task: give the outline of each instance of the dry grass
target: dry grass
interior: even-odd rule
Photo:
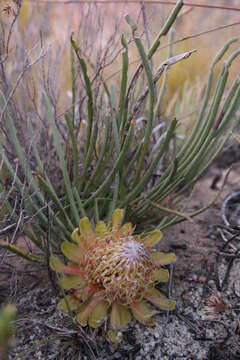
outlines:
[[[72,31],[79,35],[79,42],[85,54],[94,62],[112,37],[117,26],[116,40],[118,40],[122,31],[128,31],[124,19],[124,14],[129,13],[139,20],[140,28],[144,29],[143,18],[140,5],[134,4],[64,4],[45,4],[23,0],[18,20],[14,26],[9,48],[8,59],[4,66],[8,84],[8,93],[12,89],[26,58],[30,59],[34,56],[25,54],[35,47],[34,53],[39,52],[41,47],[47,48],[48,44],[52,44],[44,60],[35,65],[31,70],[31,74],[27,72],[15,92],[15,100],[20,99],[18,106],[32,111],[34,99],[39,110],[41,106],[39,98],[40,88],[48,86],[60,114],[70,103],[69,95],[71,90],[69,38]],[[230,38],[238,35],[239,25],[204,35],[196,39],[191,39],[178,43],[172,51],[176,54],[197,47],[198,53],[183,64],[176,65],[169,73],[168,88],[170,97],[183,88],[185,81],[193,83],[200,77],[204,82],[210,62],[217,50]],[[214,10],[186,7],[175,26],[175,40],[202,31],[238,20],[238,12],[223,10]],[[171,7],[166,5],[148,4],[145,7],[148,35],[152,40],[157,31],[166,19]],[[121,68],[121,57],[117,56],[119,61],[115,61],[114,66],[105,66],[104,76],[112,83],[119,81],[119,73],[115,74]],[[5,33],[5,41],[13,19],[13,15],[7,16],[4,10],[9,2],[1,2],[2,29]],[[155,67],[166,58],[166,50],[162,50],[155,58],[154,63]],[[106,64],[109,63],[119,48],[115,48],[114,54],[108,54]],[[29,101],[23,100],[21,95],[24,91],[29,93]],[[137,58],[136,51],[132,50],[130,59],[134,62]],[[236,1],[223,1],[222,4],[237,5]],[[237,72],[237,65],[235,63],[235,71],[231,71],[234,77]],[[16,5],[13,1],[10,5],[16,10]],[[138,64],[134,63],[131,68],[135,69]],[[44,75],[47,80],[49,84],[44,83]],[[215,0],[212,4],[218,4]]]

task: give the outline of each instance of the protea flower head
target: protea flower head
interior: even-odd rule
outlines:
[[[117,208],[113,214],[112,227],[108,226],[102,221],[97,222],[94,232],[87,216],[80,220],[79,228],[73,231],[72,236],[74,243],[63,242],[61,248],[62,252],[69,262],[63,265],[57,257],[51,257],[51,268],[63,275],[60,280],[62,288],[70,293],[59,303],[59,308],[65,311],[69,310],[76,312],[76,319],[82,326],[99,327],[110,316],[110,329],[109,336],[113,342],[117,341],[117,335],[120,329],[126,326],[131,320],[131,313],[140,322],[145,325],[153,325],[156,311],[149,303],[162,310],[174,310],[176,301],[170,300],[154,286],[160,282],[168,282],[170,272],[163,266],[175,262],[176,258],[173,253],[165,254],[152,249],[162,238],[162,231],[156,230],[147,235],[133,235],[134,229],[131,223],[125,223],[122,227],[123,210]]]

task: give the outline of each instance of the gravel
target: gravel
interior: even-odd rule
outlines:
[[[49,283],[43,288],[36,287],[23,295],[17,297],[18,317],[15,323],[16,331],[15,345],[12,350],[9,357],[10,360],[62,360],[93,359],[112,360],[116,359],[161,360],[185,359],[189,360],[218,359],[234,359],[235,354],[240,355],[238,345],[239,336],[234,334],[238,321],[238,312],[229,308],[238,305],[237,299],[231,291],[227,292],[224,300],[229,310],[221,314],[216,313],[212,307],[208,306],[202,298],[211,299],[213,290],[203,293],[204,285],[198,283],[195,278],[189,289],[189,281],[181,282],[181,287],[177,287],[174,295],[178,300],[178,306],[177,311],[169,316],[164,313],[159,312],[156,317],[156,323],[154,327],[145,327],[138,323],[133,321],[131,325],[127,330],[122,332],[122,343],[117,347],[108,342],[104,336],[104,328],[95,332],[88,328],[84,329],[86,336],[84,340],[80,332],[75,329],[69,317],[60,313],[56,310],[57,298]],[[231,358],[220,357],[227,353],[225,347],[231,346]],[[211,358],[211,353],[215,354],[217,358]],[[237,273],[239,265],[233,270]],[[217,351],[221,348],[220,355]],[[89,348],[86,342],[88,338]]]

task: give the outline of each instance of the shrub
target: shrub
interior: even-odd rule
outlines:
[[[151,61],[160,44],[160,39],[168,34],[183,5],[183,1],[179,0],[150,49],[146,51],[137,32],[137,26],[131,17],[127,16],[126,21],[130,26],[132,35],[128,42],[125,36],[121,36],[122,54],[121,82],[118,90],[104,80],[104,71],[98,69],[92,80],[89,74],[89,67],[93,70],[96,66],[83,58],[81,50],[72,36],[71,43],[72,107],[65,115],[65,121],[59,121],[49,91],[42,90],[42,103],[45,113],[41,121],[43,125],[41,131],[36,121],[25,121],[20,132],[14,105],[5,96],[3,88],[0,95],[1,118],[4,122],[0,134],[0,164],[1,220],[10,220],[0,234],[5,234],[9,229],[16,228],[11,241],[0,240],[0,246],[28,260],[38,262],[48,261],[50,253],[62,252],[70,262],[64,265],[55,256],[50,257],[52,269],[67,276],[61,278],[60,283],[64,297],[59,306],[68,311],[76,311],[78,320],[81,325],[99,326],[106,317],[110,307],[111,339],[118,342],[117,331],[130,321],[129,307],[136,319],[150,325],[155,312],[147,307],[146,300],[163,309],[173,309],[176,303],[155,290],[155,282],[168,281],[168,270],[161,267],[174,261],[175,256],[152,251],[152,247],[159,239],[162,229],[193,217],[203,211],[206,207],[191,213],[185,214],[186,203],[180,203],[182,196],[192,189],[196,181],[218,155],[238,122],[236,114],[240,103],[240,79],[236,78],[228,92],[226,86],[230,66],[239,54],[239,50],[232,53],[223,64],[214,88],[214,69],[236,40],[229,41],[218,53],[212,63],[207,83],[198,112],[195,116],[194,126],[187,135],[178,130],[181,124],[176,117],[162,121],[161,108],[169,68],[192,55],[195,49],[172,57],[170,46],[168,58],[154,72]],[[29,253],[14,244],[14,236],[19,229],[31,240],[37,250]],[[133,76],[129,79],[129,41],[134,42],[141,62]],[[76,100],[76,75],[78,68],[80,80],[84,93],[79,104]],[[122,255],[130,248],[138,254],[137,260],[128,262]],[[120,277],[119,288],[112,286],[115,278]],[[120,272],[115,271],[119,261],[122,267]],[[132,273],[126,266],[135,266]],[[130,296],[134,283],[137,289]],[[163,74],[162,84],[158,87],[158,82]],[[95,233],[90,229],[95,223],[96,229]],[[121,229],[120,222],[127,222]],[[73,292],[65,295],[65,289]],[[29,140],[25,143],[23,134]],[[142,298],[138,298],[141,291]]]
[[[118,102],[116,90],[109,88],[107,83],[101,78],[97,89],[93,89],[86,64],[75,41],[71,39],[72,48],[78,59],[87,95],[82,100],[81,111],[77,112],[75,81],[76,64],[72,55],[73,102],[71,111],[65,117],[65,124],[57,121],[48,97],[43,90],[43,105],[46,110],[47,131],[45,141],[51,144],[51,169],[46,161],[43,147],[39,149],[35,141],[37,135],[38,127],[29,122],[27,127],[32,141],[27,150],[19,138],[17,128],[11,115],[3,92],[1,92],[1,107],[6,131],[2,130],[0,146],[2,168],[1,195],[6,210],[18,223],[21,207],[21,229],[40,249],[45,250],[44,241],[51,221],[51,235],[49,240],[55,249],[64,241],[71,241],[71,233],[78,224],[81,216],[87,215],[93,222],[103,219],[111,219],[114,210],[119,207],[124,209],[124,218],[137,224],[136,231],[158,229],[163,229],[198,214],[202,210],[186,215],[176,205],[183,193],[192,188],[199,177],[217,156],[234,128],[237,120],[235,115],[239,105],[240,82],[238,77],[227,94],[225,90],[230,66],[240,52],[234,52],[222,66],[213,97],[209,97],[213,86],[214,67],[222,58],[235,40],[229,41],[217,55],[212,63],[207,84],[199,111],[196,117],[193,130],[183,141],[176,138],[176,130],[179,125],[176,118],[164,123],[158,115],[166,79],[166,69],[191,55],[192,51],[169,58],[154,73],[149,63],[159,46],[161,37],[166,36],[184,2],[179,1],[148,52],[146,52],[140,38],[137,34],[137,26],[129,16],[125,17],[132,30],[132,37],[141,58],[141,64],[129,82],[128,75],[128,42],[123,34],[122,39],[122,71]],[[165,78],[157,97],[155,84],[164,72]],[[6,143],[10,141],[13,148],[12,157],[9,157]],[[16,246],[2,242],[2,245],[17,252]],[[30,223],[31,219],[37,219],[32,227]],[[146,84],[141,81],[142,75],[146,80]],[[139,84],[145,84],[139,92]],[[17,160],[14,166],[13,160],[14,156]],[[31,258],[39,262],[39,257]],[[16,196],[20,201],[14,202]]]

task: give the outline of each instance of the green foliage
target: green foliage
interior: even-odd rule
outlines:
[[[7,351],[12,337],[14,333],[12,322],[14,319],[16,315],[16,307],[12,305],[6,305],[0,312],[0,358],[3,360],[7,358]]]
[[[52,246],[56,248],[64,241],[71,241],[71,233],[78,225],[80,217],[87,215],[94,223],[101,219],[110,220],[114,211],[118,207],[124,209],[125,220],[134,222],[137,226],[135,231],[148,231],[154,228],[162,229],[198,214],[201,210],[186,215],[176,205],[182,194],[191,189],[196,181],[216,157],[231,134],[237,122],[236,113],[240,103],[240,81],[238,77],[227,93],[226,86],[230,66],[240,52],[236,50],[223,64],[214,89],[214,70],[235,40],[230,40],[217,55],[211,65],[208,80],[199,111],[195,115],[194,126],[189,135],[182,140],[178,138],[178,119],[173,118],[163,124],[160,114],[160,109],[167,79],[167,69],[192,54],[190,52],[171,57],[171,48],[168,59],[154,72],[151,67],[150,62],[159,47],[161,37],[166,36],[182,7],[183,1],[179,1],[148,52],[144,48],[141,38],[137,35],[137,25],[129,16],[125,18],[132,29],[132,37],[142,62],[133,77],[129,80],[128,40],[122,35],[122,61],[121,82],[119,90],[110,87],[102,78],[97,92],[93,87],[87,64],[75,41],[71,37],[72,51],[72,109],[65,117],[65,123],[59,125],[47,94],[43,91],[42,102],[46,112],[48,135],[52,142],[55,170],[60,169],[61,177],[60,184],[55,181],[45,165],[45,160],[37,144],[32,143],[32,164],[28,159],[27,149],[20,143],[14,121],[8,110],[4,92],[0,93],[0,103],[10,140],[19,163],[20,171],[15,171],[1,140],[0,143],[0,155],[4,170],[11,180],[17,193],[24,199],[22,203],[27,219],[33,218],[38,221],[32,227],[26,222],[21,224],[23,232],[41,249],[46,250],[40,240],[48,238]],[[82,107],[81,119],[77,123],[76,114],[76,59],[81,71],[81,79],[86,91],[82,102],[87,105]],[[8,211],[17,222],[19,213],[14,210],[14,205],[7,196],[9,189],[2,181],[0,190]],[[163,73],[164,79],[158,97],[156,93],[157,82]],[[32,137],[35,131],[34,126],[30,122],[29,133]],[[67,136],[62,136],[62,127]],[[164,130],[158,133],[159,126]],[[137,118],[141,114],[144,120]]]

